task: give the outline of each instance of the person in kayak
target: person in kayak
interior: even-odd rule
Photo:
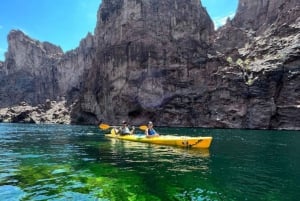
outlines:
[[[145,131],[146,138],[147,137],[156,137],[160,135],[153,129],[153,123],[151,121],[148,123],[148,127]]]
[[[132,126],[132,130],[130,130],[128,125],[126,121],[123,121],[122,124],[122,126],[118,129],[117,134],[124,135],[130,135],[134,133],[135,128],[136,127]]]

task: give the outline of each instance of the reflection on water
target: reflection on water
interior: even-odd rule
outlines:
[[[148,150],[151,149],[151,153],[154,154],[161,155],[159,156],[166,155],[172,155],[173,157],[180,156],[193,157],[205,158],[210,156],[209,149],[193,149],[177,147],[160,145],[144,143],[128,141],[117,139],[110,138],[111,149],[116,151],[121,149],[125,151],[145,153],[147,149]]]
[[[116,139],[109,139],[111,143],[112,156],[117,156],[122,155],[122,160],[129,162],[132,166],[134,163],[138,166],[142,166],[143,164],[147,164],[152,163],[156,165],[159,163],[163,163],[163,165],[167,167],[166,171],[173,172],[186,172],[198,170],[201,170],[203,173],[209,169],[209,158],[210,154],[208,149],[191,149],[181,148],[169,146],[164,146],[152,144],[143,143],[127,141]],[[149,165],[145,171],[148,171]],[[128,154],[120,154],[124,152]]]
[[[212,135],[214,139],[210,150],[189,149],[118,140],[105,138],[102,132],[95,127],[79,126],[45,125],[0,124],[0,200],[122,200],[236,200],[297,200],[300,196],[300,160],[299,156],[300,132],[269,131],[214,130],[210,129],[158,128],[160,133],[177,135],[204,136]]]

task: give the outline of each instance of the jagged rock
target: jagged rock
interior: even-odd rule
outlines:
[[[21,102],[18,106],[14,106],[10,108],[6,108],[0,109],[0,122],[24,123],[58,123],[69,124],[70,122],[70,115],[69,110],[70,110],[66,104],[66,101],[59,101],[61,102],[52,101],[48,100],[45,104],[46,105],[39,105],[39,107],[29,106],[31,105],[25,104],[21,104]],[[50,102],[51,104],[48,103]]]
[[[15,116],[12,117],[11,120],[12,123],[36,123],[30,116],[30,111],[24,111],[20,113]]]
[[[4,62],[0,61],[0,74],[2,74],[4,70]]]
[[[8,44],[9,46],[5,62],[0,64],[0,82],[5,84],[0,87],[0,107],[6,107],[17,104],[20,102],[25,101],[32,105],[37,105],[48,99],[55,100],[61,100],[63,96],[69,99],[74,99],[71,97],[77,97],[84,70],[90,68],[93,56],[92,51],[94,48],[93,36],[89,33],[86,38],[81,41],[80,47],[64,54],[60,47],[51,44],[47,42],[42,42],[32,39],[19,30],[12,30],[8,36]]]
[[[272,0],[258,1],[240,0],[236,17],[224,27],[217,31],[215,38],[211,36],[211,21],[199,3],[195,1],[184,2],[189,14],[183,8],[179,13],[176,9],[184,1],[104,1],[98,13],[98,24],[96,30],[97,51],[94,66],[89,72],[80,98],[76,108],[82,116],[76,115],[89,122],[95,122],[101,119],[117,123],[122,119],[126,118],[138,124],[146,119],[151,119],[162,125],[174,125],[239,128],[278,128],[299,127],[300,123],[297,119],[291,126],[280,122],[281,115],[285,114],[278,109],[278,100],[281,88],[286,83],[290,86],[289,81],[282,83],[285,73],[282,59],[275,59],[281,55],[298,60],[298,41],[297,37],[299,16],[298,1],[278,1]],[[291,15],[283,24],[281,19],[287,10]],[[214,49],[224,54],[220,55],[210,48],[211,39],[214,39]],[[199,37],[197,30],[202,30],[203,35]],[[200,21],[196,16],[203,16]],[[227,62],[230,57],[233,63]],[[278,33],[282,36],[275,37]],[[148,19],[150,15],[152,20]]]
[[[257,31],[259,35],[262,33],[277,21],[279,24],[284,23],[290,24],[294,22],[299,16],[299,6],[300,2],[297,0],[240,0],[239,3],[236,15],[232,21],[233,26],[243,28],[247,30],[252,30]]]
[[[227,24],[219,29],[216,34],[214,45],[218,50],[230,55],[230,51],[234,48],[242,48],[249,43],[255,41],[255,37],[264,36],[270,29],[277,30],[275,35],[279,36],[279,32],[288,30],[287,27],[281,27],[284,25],[291,25],[295,23],[299,18],[300,1],[296,0],[265,0],[261,1],[257,0],[240,0],[236,14],[232,21],[227,21]]]
[[[24,101],[22,101],[22,103],[21,101],[19,105],[22,106],[29,106],[27,105],[29,104]]]
[[[176,88],[182,88],[187,94],[189,86],[199,79],[192,72],[199,68],[204,68],[207,61],[207,55],[210,51],[208,44],[213,33],[213,24],[206,11],[197,0],[184,1],[180,0],[174,1],[162,1],[153,0],[149,1],[103,1],[98,14],[98,23],[95,34],[97,44],[96,55],[92,68],[87,74],[81,97],[77,104],[81,114],[96,114],[88,116],[95,119],[87,120],[95,122],[102,118],[108,121],[119,121],[129,115],[131,119],[134,118],[138,121],[143,121],[141,117],[145,114],[154,114],[153,112],[162,106],[163,102],[175,93]],[[173,80],[180,76],[176,82],[181,84],[173,87]],[[168,87],[172,87],[170,93]]]
[[[36,104],[43,101],[48,98],[54,99],[58,96],[60,92],[57,84],[55,72],[57,71],[55,64],[63,54],[62,49],[47,42],[42,43],[30,38],[20,31],[12,30],[8,36],[8,51],[6,54],[6,58],[0,78],[1,83],[5,83],[0,88],[0,106],[5,107],[17,104],[20,102],[25,101],[31,104]]]
[[[250,128],[263,128],[300,129],[300,120],[296,114],[300,112],[298,108],[299,103],[295,101],[299,99],[298,88],[299,78],[297,75],[299,71],[299,55],[300,37],[299,32],[300,22],[300,2],[292,0],[290,1],[278,1],[274,0],[262,1],[256,1],[240,0],[237,15],[223,27],[217,31],[214,47],[223,53],[224,57],[232,59],[232,62],[238,64],[243,72],[246,84],[248,85],[248,90],[246,98],[247,110],[241,127]],[[296,72],[292,77],[289,72]],[[290,76],[290,80],[285,78]],[[287,121],[290,117],[292,121]]]
[[[38,105],[28,119],[26,115],[19,116],[29,121],[62,123],[67,121],[68,112],[67,108],[61,109],[55,107],[60,101],[61,97],[66,97],[71,109],[72,123],[93,124],[103,120],[112,124],[127,118],[133,124],[142,124],[151,119],[158,125],[232,128],[279,129],[300,129],[300,83],[299,77],[300,33],[300,2],[296,0],[240,0],[236,16],[223,27],[215,31],[212,22],[205,9],[198,0],[138,0],[103,0],[97,15],[98,20],[94,35],[88,34],[77,49],[63,54],[59,47],[33,40],[18,31],[11,31],[9,38],[9,49],[4,64],[0,62],[0,82],[8,84],[0,87],[0,106],[5,107],[25,101],[30,105],[37,105],[43,103],[48,99],[56,102],[49,101],[47,107]],[[6,121],[17,109],[6,109],[0,120]],[[17,43],[21,48],[16,48]]]
[[[93,35],[89,32],[86,37],[81,40],[79,47],[72,51],[66,52],[58,64],[58,69],[57,78],[59,87],[65,97],[72,102],[78,98],[79,94],[79,90],[81,86],[82,80],[85,80],[84,73],[85,71],[91,68],[95,53],[95,44]]]
[[[47,110],[51,109],[52,105],[52,102],[48,99],[47,99],[44,106],[44,109]]]

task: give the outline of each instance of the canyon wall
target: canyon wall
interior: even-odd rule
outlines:
[[[17,104],[21,101],[27,101],[33,104],[36,104],[48,98],[54,99],[57,96],[63,95],[58,90],[58,82],[56,74],[57,71],[56,64],[63,55],[62,49],[47,42],[43,43],[30,38],[20,31],[11,31],[8,37],[8,50],[6,54],[6,59],[3,65],[0,75],[1,84],[0,91],[0,106],[5,107]]]
[[[299,125],[300,119],[298,114],[300,106],[299,79],[299,58],[300,36],[299,32],[300,24],[300,2],[295,0],[283,1],[277,1],[273,0],[265,1],[254,1],[240,0],[236,16],[224,26],[217,31],[214,43],[214,47],[224,54],[228,60],[241,68],[248,88],[247,97],[248,104],[245,119],[247,123],[240,127],[253,128],[271,128],[294,129],[299,129]]]
[[[175,125],[190,124],[185,121],[187,114],[180,113],[180,109],[171,104],[171,109],[164,108],[165,104],[170,101],[190,96],[191,87],[200,81],[205,74],[201,74],[201,68],[205,68],[205,64],[208,59],[210,37],[214,34],[213,24],[207,13],[197,0],[184,1],[180,0],[160,1],[156,0],[146,1],[103,1],[98,14],[98,22],[95,33],[95,40],[97,41],[96,58],[92,69],[88,72],[81,102],[81,111],[91,114],[96,114],[94,118],[116,123],[128,118],[133,123],[141,123],[154,118],[159,114],[162,125],[168,122]],[[175,116],[172,120],[167,115]],[[186,108],[181,108],[187,113]]]
[[[66,97],[71,106],[72,123],[93,124],[103,121],[113,124],[118,124],[124,119],[133,124],[139,125],[151,120],[161,126],[186,126],[226,128],[277,129],[300,129],[300,82],[299,78],[300,70],[300,6],[297,0],[240,0],[236,16],[224,26],[215,31],[213,22],[199,0],[103,0],[97,15],[97,24],[94,35],[89,34],[81,42],[77,49],[64,53],[57,46],[36,41],[14,30],[9,36],[9,49],[4,63],[0,63],[0,80],[8,83],[0,87],[1,107],[22,101],[36,104],[47,98],[56,99]]]
[[[18,30],[12,30],[8,36],[8,49],[5,61],[1,63],[0,70],[0,80],[2,84],[0,88],[0,107],[6,107],[19,104],[19,103],[24,101],[32,105],[43,103],[48,99],[55,100],[60,100],[66,98],[72,98],[77,97],[80,86],[80,81],[82,78],[84,69],[88,69],[91,67],[92,55],[93,57],[92,51],[94,48],[93,36],[89,34],[81,41],[80,45],[77,49],[64,53],[61,48],[47,42],[42,42],[33,39]]]

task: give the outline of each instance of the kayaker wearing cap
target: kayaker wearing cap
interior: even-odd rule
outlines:
[[[148,123],[148,127],[145,131],[146,138],[147,137],[156,137],[160,135],[153,129],[153,123],[151,121]]]
[[[134,125],[133,127],[132,125],[132,129],[131,132],[126,121],[122,121],[122,126],[118,129],[118,131],[119,129],[118,134],[123,135],[128,135],[133,134],[133,133],[135,129]]]

